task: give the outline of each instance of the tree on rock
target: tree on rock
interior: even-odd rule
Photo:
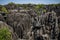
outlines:
[[[8,13],[7,9],[4,7],[2,7],[1,10],[3,12]]]

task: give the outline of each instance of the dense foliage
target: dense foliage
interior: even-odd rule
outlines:
[[[1,11],[7,13],[8,13],[7,9],[4,7],[2,7]]]
[[[9,32],[9,29],[4,27],[5,28],[1,28],[0,31],[0,40],[11,40],[11,32]]]

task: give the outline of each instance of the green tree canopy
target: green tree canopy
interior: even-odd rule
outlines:
[[[1,10],[3,12],[8,13],[7,9],[4,7],[2,7]]]
[[[44,7],[44,5],[43,4],[39,4],[35,6],[35,9],[39,9]]]
[[[11,2],[7,4],[10,5],[16,4],[12,2]]]

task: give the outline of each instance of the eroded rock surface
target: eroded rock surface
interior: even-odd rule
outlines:
[[[0,21],[3,21],[3,18],[6,23],[6,24],[10,25],[8,27],[10,26],[13,30],[13,34],[15,34],[13,36],[14,40],[19,40],[23,39],[30,40],[56,40],[60,39],[60,35],[59,37],[60,33],[60,30],[59,32],[60,28],[60,17],[57,17],[55,12],[51,11],[53,12],[42,13],[42,14],[38,16],[33,10],[27,11],[26,10],[22,12],[12,12],[6,15],[6,19],[4,19],[4,18],[1,14],[1,19],[0,17],[1,20]],[[18,37],[19,39],[15,39],[15,36],[18,36],[16,38]],[[11,31],[12,31],[12,30],[11,29]]]

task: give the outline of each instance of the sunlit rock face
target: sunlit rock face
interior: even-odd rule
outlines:
[[[60,14],[60,6],[59,5],[55,6],[48,6],[46,5],[45,7],[47,11],[48,13],[48,11],[51,12],[52,10],[56,12],[57,14],[55,15],[60,16],[59,12]]]
[[[6,16],[6,13],[3,12],[2,13],[0,13],[0,21],[3,21],[3,22],[0,22],[0,27],[8,25],[7,27],[9,28],[9,30],[11,30],[12,33],[12,37],[14,37],[12,38],[13,40],[60,40],[60,6],[58,5],[58,6],[49,6],[49,5],[44,6],[43,8],[40,8],[38,11],[35,8],[36,5],[29,5],[27,6],[28,7],[28,9],[25,9],[23,7],[20,7],[20,6],[18,7],[14,4],[13,5],[7,5],[5,6],[6,7],[9,13]],[[43,12],[44,9],[46,9],[46,12]],[[23,6],[26,6],[23,4]],[[37,13],[40,13],[40,14],[37,14]],[[12,27],[10,28],[10,27]],[[52,10],[53,10],[53,11]],[[52,12],[51,11],[52,11]],[[12,29],[11,29],[12,28]]]
[[[58,17],[57,17],[55,12],[51,11],[53,12],[48,12],[44,14],[41,14],[40,16],[36,16],[36,18],[35,16],[32,26],[33,24],[32,31],[33,32],[30,31],[32,35],[32,32],[34,33],[33,37],[34,39],[35,40],[58,40],[58,37],[57,39],[59,32],[58,19]],[[32,37],[32,36],[31,36],[31,37]]]
[[[23,38],[27,38],[26,35],[27,37],[27,32],[28,32],[31,26],[31,14],[30,14],[27,12],[28,13],[24,12],[20,12],[18,13],[12,13],[8,14],[6,19],[6,23],[12,27],[14,31],[15,32],[17,32],[15,33],[19,36],[18,37],[22,39]],[[33,14],[34,14],[34,13],[33,12]]]
[[[40,14],[42,15],[38,15],[34,12],[36,11],[30,10],[26,11],[28,10],[23,11],[25,10],[22,11],[22,10],[19,12],[12,12],[6,15],[6,19],[4,19],[4,18],[1,14],[0,18],[1,16],[0,20],[1,18],[0,22],[2,20],[3,22],[3,18],[5,22],[11,27],[12,27],[14,32],[12,32],[16,34],[14,34],[14,38],[16,36],[20,39],[33,40],[58,40],[60,36],[59,37],[60,33],[60,30],[59,32],[60,26],[60,17],[57,17],[56,13],[54,11],[45,13]]]

